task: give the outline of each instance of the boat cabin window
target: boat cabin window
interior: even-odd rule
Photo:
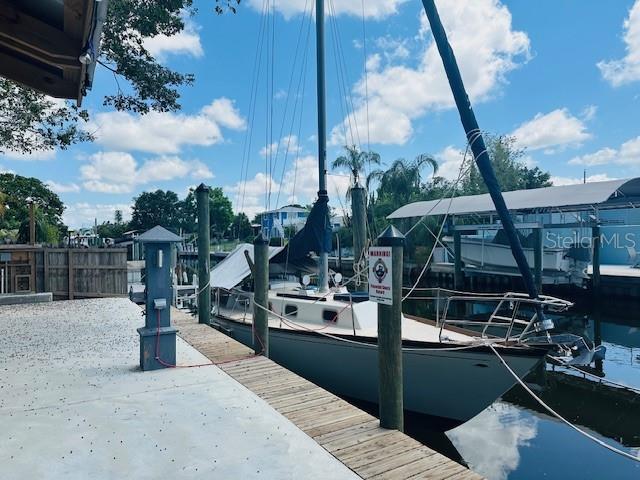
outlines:
[[[295,305],[285,305],[285,309],[284,312],[285,316],[297,316],[298,311],[298,307]]]
[[[338,312],[334,310],[323,309],[322,313],[322,317],[324,321],[328,322],[337,323],[338,317]]]

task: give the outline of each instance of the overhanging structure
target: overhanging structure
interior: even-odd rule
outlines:
[[[503,193],[508,209],[513,212],[524,213],[557,212],[576,211],[596,209],[600,210],[640,207],[640,178],[629,179],[561,186],[555,186],[535,189],[507,192]],[[451,199],[446,198],[437,200],[415,202],[401,207],[389,215],[387,219],[397,219],[445,215],[490,214],[495,211],[494,206],[488,193],[483,195],[462,196]]]
[[[79,106],[83,97],[92,84],[103,23],[106,17],[108,0],[0,0],[0,75],[53,97],[76,100]]]

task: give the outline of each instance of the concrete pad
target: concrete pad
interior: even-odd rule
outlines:
[[[52,302],[53,296],[51,292],[46,292],[42,293],[35,293],[13,294],[0,294],[0,306],[5,305],[32,304],[35,303],[41,303]]]
[[[0,479],[202,478],[213,479],[251,478],[274,479],[353,479],[358,477],[262,400],[214,366],[141,372],[138,367],[138,336],[135,329],[144,323],[140,308],[123,298],[82,300],[6,307],[0,309]],[[208,363],[207,359],[179,338],[176,355],[180,364]]]

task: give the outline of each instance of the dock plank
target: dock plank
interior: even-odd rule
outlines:
[[[388,480],[430,479],[453,480],[483,480],[481,476],[473,472],[400,432],[381,428],[376,418],[263,356],[256,356],[251,349],[209,326],[197,323],[197,319],[172,308],[173,323],[179,328],[178,335],[199,351],[233,379],[260,397],[340,461],[363,479]]]

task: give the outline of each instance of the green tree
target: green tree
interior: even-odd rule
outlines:
[[[550,174],[536,167],[530,169],[522,160],[525,154],[525,150],[518,147],[514,137],[503,135],[497,136],[487,135],[485,139],[492,165],[502,191],[508,191],[537,188],[551,186]],[[488,192],[486,186],[474,162],[467,174],[463,179],[460,194],[467,195],[474,195]]]
[[[49,225],[56,229],[59,237],[67,231],[62,222],[62,217],[65,207],[57,194],[52,191],[39,179],[12,174],[5,173],[0,175],[0,191],[4,193],[5,199],[2,203],[6,205],[4,215],[0,217],[0,229],[17,230],[29,219],[29,209],[27,198],[31,198],[36,205],[36,216],[40,218],[40,222],[44,225]]]
[[[349,146],[347,145],[343,148],[346,150],[346,154],[335,159],[332,163],[332,168],[347,168],[350,170],[353,182],[353,185],[358,184],[360,179],[361,174],[367,165],[380,165],[381,161],[379,154],[372,152],[361,151],[355,146]]]
[[[232,238],[239,239],[240,241],[247,242],[252,240],[253,236],[253,230],[247,216],[244,212],[240,212],[234,216],[230,229]]]
[[[103,103],[118,110],[128,110],[144,114],[150,111],[176,111],[180,109],[180,88],[194,84],[194,75],[187,73],[180,73],[158,62],[144,46],[144,39],[161,35],[169,36],[178,34],[185,29],[184,17],[195,12],[191,0],[165,0],[151,1],[129,0],[110,0],[103,28],[99,63],[112,72],[115,78],[113,85],[115,93],[104,96]],[[6,79],[0,79],[0,154],[7,151],[26,152],[64,148],[75,143],[91,140],[92,136],[80,125],[88,119],[88,112],[75,107],[69,102],[54,101],[49,97]],[[229,10],[235,13],[235,6],[240,0],[216,0],[214,10],[219,13]],[[122,89],[118,77],[122,78]]]
[[[231,202],[224,193],[223,189],[219,187],[209,189],[209,199],[210,221],[211,235],[214,237],[223,237],[227,232],[232,223],[234,216]],[[197,232],[197,204],[194,190],[191,189],[184,200],[180,205],[181,217],[181,226],[186,232],[193,233]]]
[[[50,224],[41,210],[37,208],[34,215],[35,231],[35,240],[37,243],[56,244],[60,241],[60,230],[54,225]],[[18,231],[18,235],[17,239],[19,243],[28,243],[30,240],[30,222],[29,218],[25,218],[20,224]]]
[[[178,234],[181,223],[181,217],[180,202],[176,193],[171,191],[156,190],[155,192],[144,192],[134,198],[134,204],[132,210],[132,217],[129,227],[136,230],[145,231],[157,225],[160,225]]]

